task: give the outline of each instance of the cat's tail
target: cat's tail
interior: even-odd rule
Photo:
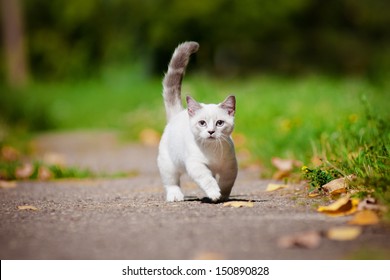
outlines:
[[[168,70],[163,80],[163,95],[167,117],[168,121],[173,116],[183,110],[181,98],[181,86],[186,67],[189,61],[190,55],[198,51],[199,45],[197,42],[184,42],[177,47],[174,52],[168,67]]]

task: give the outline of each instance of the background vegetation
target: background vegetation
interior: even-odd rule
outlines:
[[[205,102],[218,102],[231,92],[237,95],[238,103],[236,134],[241,151],[249,153],[252,161],[257,161],[263,166],[271,166],[271,157],[293,158],[309,165],[313,158],[320,156],[342,173],[358,172],[362,178],[376,178],[374,184],[386,192],[388,184],[389,142],[388,109],[390,93],[390,2],[385,0],[212,0],[183,1],[179,0],[53,0],[2,0],[2,30],[0,76],[0,144],[13,143],[21,134],[53,129],[115,128],[123,132],[132,140],[137,140],[141,130],[146,127],[161,132],[165,123],[161,97],[161,79],[173,50],[180,41],[193,40],[200,42],[200,50],[191,61],[184,84],[184,91]],[[11,47],[17,34],[21,37],[21,50],[16,56],[25,60],[25,68],[14,67],[15,71],[27,72],[11,80],[10,62],[15,55]],[[21,28],[9,19],[9,15],[17,15],[8,7],[9,3],[19,3]]]

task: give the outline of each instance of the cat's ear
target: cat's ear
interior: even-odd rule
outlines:
[[[190,96],[186,96],[187,106],[188,113],[190,117],[194,116],[197,110],[201,109],[203,107],[200,104],[191,97]]]
[[[230,116],[234,116],[236,107],[236,101],[235,96],[231,95],[230,95],[219,105],[222,109],[226,110]]]

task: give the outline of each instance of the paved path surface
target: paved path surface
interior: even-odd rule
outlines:
[[[46,134],[37,139],[35,143],[37,156],[56,155],[69,164],[106,172],[128,172],[138,175],[127,178],[115,179],[62,180],[46,182],[31,181],[19,182],[15,188],[0,189],[0,259],[7,259],[216,259],[342,259],[363,256],[388,258],[390,250],[390,229],[384,225],[364,227],[363,234],[353,241],[338,242],[322,238],[319,247],[314,249],[298,248],[284,249],[277,246],[277,239],[282,236],[313,230],[326,230],[331,227],[345,224],[351,217],[330,218],[313,210],[314,200],[305,198],[303,191],[296,187],[281,191],[264,192],[269,181],[257,179],[257,174],[241,170],[232,194],[232,200],[254,200],[254,208],[237,208],[225,207],[221,204],[202,203],[203,194],[191,181],[185,180],[186,202],[166,203],[155,161],[157,149],[136,144],[125,145],[118,142],[113,133],[86,133]],[[34,205],[38,210],[17,210],[20,205]]]

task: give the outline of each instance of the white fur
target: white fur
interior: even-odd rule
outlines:
[[[233,100],[235,107],[235,101],[234,97],[228,97],[222,104],[201,104],[187,96],[188,110],[184,110],[170,117],[165,129],[159,146],[158,165],[163,183],[166,191],[166,201],[184,201],[184,196],[180,187],[180,177],[183,173],[187,173],[207,195],[212,201],[227,200],[229,196],[237,175],[237,165],[233,141],[230,136],[234,127],[234,110],[227,110]]]

